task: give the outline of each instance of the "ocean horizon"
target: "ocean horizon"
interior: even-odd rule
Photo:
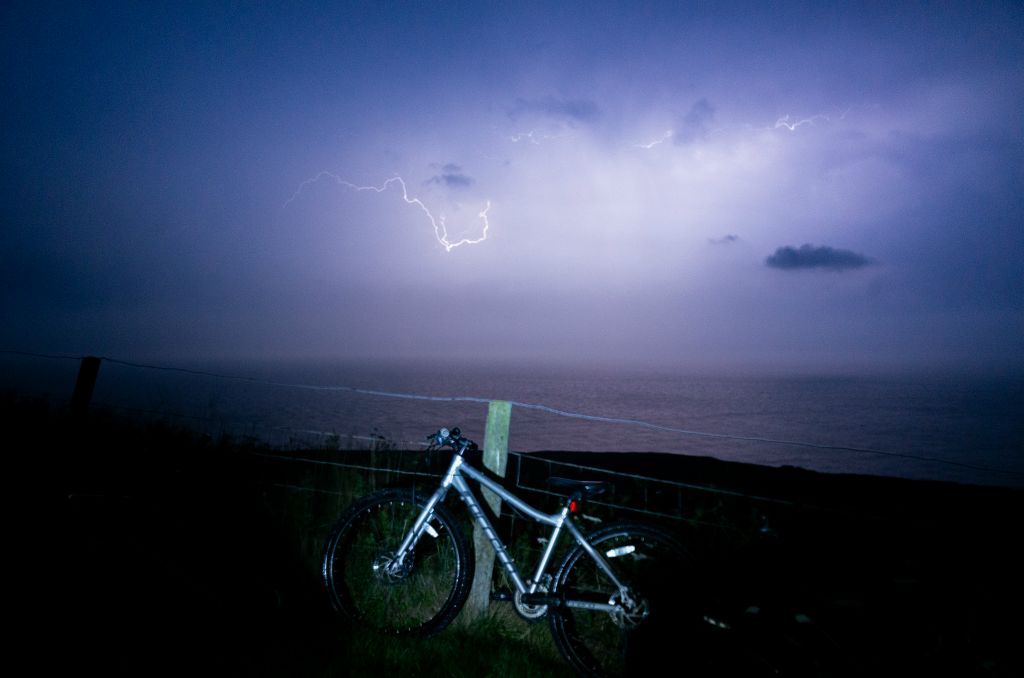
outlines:
[[[440,427],[459,426],[467,436],[482,443],[489,400],[512,400],[511,451],[662,452],[773,466],[794,466],[820,472],[861,474],[988,485],[1024,487],[1024,376],[951,372],[835,373],[756,370],[720,371],[661,371],[650,368],[567,367],[538,364],[440,363],[436,361],[263,361],[140,363],[103,360],[92,403],[136,416],[169,419],[206,433],[252,437],[272,445],[294,446],[381,441],[400,447],[414,447]],[[79,364],[75,361],[5,355],[3,389],[60,400],[70,397]]]

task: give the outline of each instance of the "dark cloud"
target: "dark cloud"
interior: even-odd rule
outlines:
[[[709,238],[709,242],[712,244],[730,244],[738,241],[739,237],[734,234],[728,234],[724,236],[719,238]]]
[[[825,246],[814,246],[807,243],[798,248],[787,246],[778,248],[775,253],[766,258],[765,263],[770,267],[785,270],[796,270],[818,268],[822,268],[835,271],[861,268],[871,264],[871,260],[863,255],[849,250],[837,249]]]
[[[706,99],[702,98],[693,105],[688,113],[681,117],[673,135],[674,140],[677,145],[690,143],[706,137],[710,131],[710,124],[714,121],[715,109]]]
[[[462,167],[454,163],[447,163],[443,165],[439,165],[435,163],[430,167],[439,168],[441,172],[427,180],[425,183],[430,184],[438,184],[443,185],[449,188],[466,188],[470,186],[474,183],[474,179],[462,172]]]
[[[582,99],[557,99],[553,97],[548,97],[541,99],[517,99],[515,106],[509,112],[509,116],[514,119],[531,114],[564,119],[581,122],[590,122],[597,118],[601,112],[598,107],[593,101]]]

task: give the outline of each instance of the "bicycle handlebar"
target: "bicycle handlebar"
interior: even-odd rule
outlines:
[[[457,426],[450,430],[446,428],[441,428],[436,432],[427,436],[427,440],[440,447],[449,446],[461,454],[468,450],[473,450],[477,449],[477,444],[471,440],[461,435],[461,431]]]

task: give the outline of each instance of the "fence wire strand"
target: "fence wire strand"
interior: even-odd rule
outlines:
[[[920,455],[863,447],[825,444],[802,441],[700,431],[664,425],[636,419],[596,415],[559,409],[542,404],[517,401],[507,401],[514,407],[541,412],[566,418],[642,428],[686,436],[780,445],[850,453],[866,454],[906,459],[1010,476],[1024,476],[1024,472]],[[361,388],[345,385],[319,385],[279,381],[249,376],[232,375],[181,367],[154,365],[104,356],[100,360],[125,367],[178,373],[285,388],[325,392],[346,392],[375,397],[434,402],[464,402],[486,404],[499,399],[493,399],[470,396],[432,396],[383,390]],[[0,350],[0,354],[45,358],[81,360],[84,356],[74,356],[66,354],[48,354],[9,350]],[[312,434],[337,435],[324,432],[304,431]]]

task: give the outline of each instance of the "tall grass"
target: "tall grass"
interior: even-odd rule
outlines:
[[[20,457],[40,465],[29,477],[52,477],[58,486],[54,495],[67,525],[67,557],[61,560],[64,658],[76,671],[137,675],[187,675],[195,672],[229,676],[286,676],[316,678],[339,676],[564,676],[572,674],[553,646],[547,624],[530,624],[516,616],[510,603],[495,603],[486,614],[470,621],[465,612],[447,629],[429,638],[390,638],[353,625],[328,610],[318,571],[320,549],[330,526],[354,497],[381,486],[380,479],[336,467],[294,463],[262,454],[269,451],[249,441],[210,438],[163,422],[138,422],[95,411],[83,422],[70,422],[61,408],[3,393],[0,414],[13,439],[25,440]]]

